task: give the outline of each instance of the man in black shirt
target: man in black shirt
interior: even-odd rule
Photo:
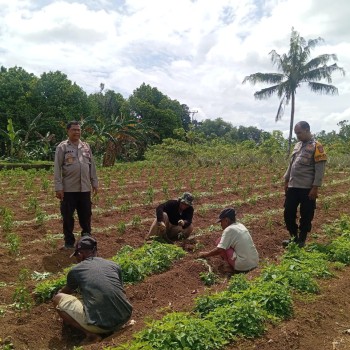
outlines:
[[[175,240],[189,237],[193,230],[192,220],[194,211],[193,206],[193,197],[191,193],[185,192],[181,197],[176,200],[169,200],[166,202],[159,205],[156,209],[156,218],[152,224],[149,232],[145,239],[147,240],[154,236],[158,236],[163,238],[166,242],[171,243]]]
[[[71,256],[75,256],[78,263],[68,272],[66,285],[54,296],[53,301],[55,307],[58,313],[65,323],[78,329],[84,332],[86,336],[85,343],[100,341],[103,337],[100,335],[110,333],[118,329],[128,321],[132,312],[132,307],[125,295],[120,267],[114,262],[97,257],[97,241],[88,235],[80,239],[76,246],[75,251]],[[81,293],[82,301],[72,295],[77,289]]]

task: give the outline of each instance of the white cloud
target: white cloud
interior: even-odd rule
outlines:
[[[254,100],[253,93],[266,86],[241,85],[244,76],[257,72],[274,72],[268,53],[274,48],[278,53],[287,53],[292,25],[306,39],[322,37],[327,41],[312,54],[337,53],[340,66],[350,72],[350,30],[349,26],[350,8],[347,0],[328,1],[324,0],[223,0],[219,1],[203,0],[192,1],[188,0],[167,1],[159,0],[68,0],[64,1],[36,0],[0,0],[0,64],[6,67],[19,66],[38,75],[50,71],[60,70],[89,93],[99,91],[99,85],[102,81],[107,88],[120,92],[126,97],[144,82],[156,87],[171,98],[186,104],[193,110],[198,110],[195,116],[198,120],[220,117],[235,125],[256,126],[265,130],[279,129],[284,131],[289,129],[289,107],[285,112],[284,119],[276,124],[274,120],[279,101],[277,97],[261,101]],[[316,95],[304,88],[298,89],[296,103],[296,121],[304,119],[309,121],[314,131],[337,129],[338,121],[349,118],[350,83],[348,76],[343,77],[335,74],[332,82],[339,88],[339,95],[333,97]]]

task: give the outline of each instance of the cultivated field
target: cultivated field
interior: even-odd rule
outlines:
[[[84,347],[84,349],[101,349],[119,345],[131,339],[133,334],[146,327],[145,320],[162,318],[169,311],[192,311],[197,297],[205,293],[223,290],[228,282],[222,268],[222,263],[218,257],[207,259],[218,279],[217,284],[207,287],[199,275],[208,272],[208,266],[195,258],[198,251],[211,249],[222,231],[215,219],[224,207],[233,206],[237,209],[239,221],[243,222],[250,230],[261,258],[261,266],[247,275],[250,280],[256,278],[266,262],[278,262],[284,251],[280,244],[282,240],[288,238],[283,222],[283,204],[284,198],[282,178],[286,164],[254,164],[243,167],[227,165],[172,167],[156,167],[142,162],[105,169],[99,169],[100,190],[98,196],[93,199],[93,236],[97,239],[99,255],[105,258],[115,256],[125,244],[138,249],[145,244],[144,237],[154,217],[156,205],[170,198],[176,198],[185,191],[191,191],[195,197],[194,234],[189,240],[177,243],[187,254],[174,261],[168,269],[148,276],[136,283],[126,285],[126,292],[134,308],[133,317],[135,324],[107,338],[101,343]],[[69,258],[69,253],[58,249],[63,243],[58,201],[54,195],[51,171],[44,171],[0,170],[0,180],[2,192],[0,203],[0,339],[0,349],[74,349],[82,339],[81,333],[63,327],[50,302],[35,303],[32,292],[48,272],[53,279],[76,261]],[[229,345],[226,349],[266,349],[279,350],[350,349],[350,335],[344,333],[350,326],[348,291],[350,286],[350,272],[348,267],[337,273],[337,277],[321,281],[321,293],[312,297],[297,293],[293,296],[295,312],[292,319],[270,327],[265,335],[254,340],[239,340]],[[312,233],[307,242],[325,242],[328,238],[324,231],[324,225],[332,223],[343,214],[350,215],[350,170],[330,165],[327,170],[317,207]],[[80,228],[76,222],[77,236]]]

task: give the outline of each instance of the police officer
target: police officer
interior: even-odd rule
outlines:
[[[82,236],[91,234],[91,186],[95,195],[98,190],[98,182],[95,165],[90,147],[87,143],[80,140],[81,130],[80,124],[76,121],[72,121],[67,124],[67,129],[68,139],[60,143],[56,148],[54,166],[54,179],[56,196],[60,201],[60,207],[63,220],[63,229],[65,245],[61,249],[74,249],[75,239],[73,232],[74,226],[74,213],[77,209],[79,223],[82,229],[81,234]]]
[[[310,130],[310,125],[305,121],[300,121],[293,128],[299,142],[295,145],[288,168],[284,176],[285,182],[285,193],[284,218],[287,229],[291,237],[289,240],[283,241],[283,246],[287,246],[292,241],[296,242],[300,248],[304,246],[308,234],[311,230],[313,217],[316,206],[316,199],[318,195],[318,188],[321,186],[324,174],[327,157],[322,145],[312,137]],[[297,213],[297,209],[300,204],[300,215],[299,226],[296,221]]]

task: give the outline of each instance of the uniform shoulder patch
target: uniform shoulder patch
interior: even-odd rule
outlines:
[[[327,156],[322,145],[322,144],[317,141],[316,140],[316,144],[314,158],[315,162],[325,161],[327,160]]]

